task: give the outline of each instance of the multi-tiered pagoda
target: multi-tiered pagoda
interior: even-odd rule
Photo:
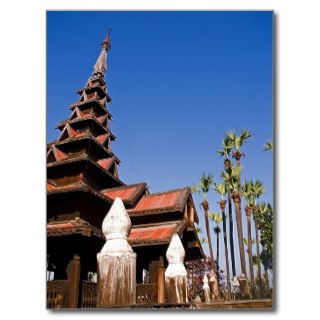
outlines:
[[[189,187],[153,194],[149,194],[146,183],[127,185],[119,179],[118,170],[120,161],[112,151],[111,144],[115,139],[109,125],[112,118],[107,106],[111,101],[105,79],[107,68],[107,54],[111,47],[109,34],[103,42],[101,52],[94,67],[93,73],[84,87],[78,91],[80,97],[78,101],[70,106],[70,117],[56,126],[61,131],[58,138],[47,145],[47,245],[48,271],[54,271],[54,280],[66,279],[68,262],[76,255],[80,257],[81,265],[80,279],[86,280],[98,270],[96,256],[104,244],[104,236],[101,230],[102,221],[117,196],[123,200],[131,219],[132,225],[129,241],[137,255],[137,282],[142,284],[144,274],[149,274],[149,283],[157,283],[157,270],[159,262],[166,264],[165,254],[169,241],[174,233],[179,233],[186,251],[186,260],[204,256],[196,233],[194,223],[198,223],[198,217]]]

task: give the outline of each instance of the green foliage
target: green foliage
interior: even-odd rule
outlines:
[[[200,239],[200,243],[202,244],[207,243],[207,239],[203,237]]]
[[[191,192],[194,193],[198,193],[202,195],[205,200],[206,198],[206,196],[210,189],[213,183],[213,177],[211,174],[207,174],[207,176],[204,172],[200,178],[200,179],[199,183],[191,186]]]
[[[240,174],[243,168],[244,167],[239,166],[236,166],[229,168],[224,171],[221,172],[221,177],[222,179],[225,183],[228,190],[231,191],[238,189],[239,184],[239,180]]]
[[[251,180],[247,181],[246,179],[245,182],[241,189],[242,191],[242,195],[245,197],[247,205],[249,206],[253,205],[253,181]]]
[[[260,258],[262,263],[266,269],[272,269],[273,249],[273,209],[270,203],[266,204],[265,202],[258,203],[258,209],[254,217],[255,223],[257,223],[260,229],[260,242],[263,248]]]
[[[229,158],[230,153],[233,147],[233,145],[232,141],[228,135],[226,133],[225,137],[222,142],[223,149],[222,150],[218,150],[217,152],[220,156],[224,156],[225,158]]]
[[[249,244],[249,243],[247,239],[246,238],[242,239],[244,240],[244,243],[247,247]],[[255,244],[255,240],[253,238],[251,241],[252,244]]]
[[[217,184],[218,183],[214,182],[214,191],[221,195],[222,200],[224,200],[224,198],[226,194],[226,187],[225,183],[221,183]]]
[[[256,204],[256,199],[260,198],[260,197],[265,191],[263,184],[263,182],[259,180],[256,180],[252,187],[252,191],[254,199],[254,204]]]
[[[227,133],[227,137],[228,136],[233,147],[238,151],[239,151],[241,147],[246,141],[249,137],[252,137],[252,133],[248,130],[246,129],[242,129],[240,134],[238,137],[234,131]]]
[[[211,212],[213,213],[209,213],[209,218],[214,221],[216,225],[217,225],[224,220],[223,219],[223,218],[221,214],[216,212]]]
[[[273,150],[273,142],[274,141],[270,140],[266,142],[264,146],[264,149],[262,150],[266,151]]]
[[[201,227],[197,227],[196,226],[195,231],[197,234],[202,233],[202,231]]]

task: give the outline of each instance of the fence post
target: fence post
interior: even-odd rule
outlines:
[[[71,308],[77,308],[78,306],[79,291],[80,279],[80,269],[81,267],[80,258],[78,255],[74,255],[73,259],[69,262],[67,269],[67,273],[69,282],[69,302],[68,307]]]
[[[159,259],[158,270],[158,291],[158,302],[159,304],[163,304],[165,299],[164,300],[165,290],[164,265],[163,257],[161,255]]]

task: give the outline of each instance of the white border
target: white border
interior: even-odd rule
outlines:
[[[317,315],[318,297],[317,267],[319,263],[318,249],[313,246],[318,243],[319,215],[317,206],[318,194],[318,145],[320,52],[319,41],[320,22],[317,1],[273,1],[260,0],[183,1],[165,0],[159,1],[141,0],[131,1],[71,0],[13,1],[4,2],[0,15],[1,39],[1,153],[1,257],[0,270],[2,277],[0,287],[1,314],[14,318],[30,317],[42,319],[51,316],[57,316],[61,319],[88,315],[84,313],[54,313],[45,311],[45,283],[44,262],[45,244],[44,221],[45,211],[44,190],[45,160],[44,156],[45,140],[45,44],[46,37],[45,9],[148,9],[152,10],[163,9],[198,10],[207,9],[274,9],[276,13],[277,65],[276,71],[277,145],[278,172],[277,187],[277,241],[278,253],[276,313],[242,313],[226,312],[213,315],[220,318],[235,316],[240,319],[278,317],[299,318]],[[150,312],[118,313],[115,316],[150,317]],[[174,313],[174,317],[194,317],[195,313]],[[95,312],[95,316],[106,317],[114,315]],[[152,313],[153,318],[162,318],[164,313]],[[195,314],[202,317],[212,316],[211,312]]]

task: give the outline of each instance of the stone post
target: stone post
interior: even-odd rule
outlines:
[[[213,301],[218,300],[219,294],[219,290],[217,281],[216,274],[213,270],[211,270],[210,275],[210,284],[211,300]]]
[[[205,273],[203,280],[203,284],[204,298],[204,302],[206,303],[210,303],[210,288],[209,288],[207,275]]]
[[[247,279],[245,275],[243,274],[241,274],[241,277],[239,279],[240,288],[241,298],[244,299],[250,299],[250,293]]]
[[[185,255],[185,251],[181,241],[178,234],[174,234],[170,242],[166,255],[169,264],[165,272],[166,299],[166,302],[170,304],[188,303],[187,280],[187,272],[183,263]]]
[[[128,306],[136,304],[136,255],[133,251],[127,240],[131,227],[131,221],[121,199],[116,198],[110,210],[103,221],[102,230],[106,238],[106,242],[100,253],[97,254],[98,266],[97,297],[97,307]]]
[[[164,297],[165,295],[165,289],[164,270],[164,263],[163,258],[161,255],[159,259],[158,270],[158,302],[159,304],[163,304],[165,301]]]
[[[236,276],[234,276],[233,283],[232,282],[234,296],[234,300],[239,300],[240,286],[240,284]]]

